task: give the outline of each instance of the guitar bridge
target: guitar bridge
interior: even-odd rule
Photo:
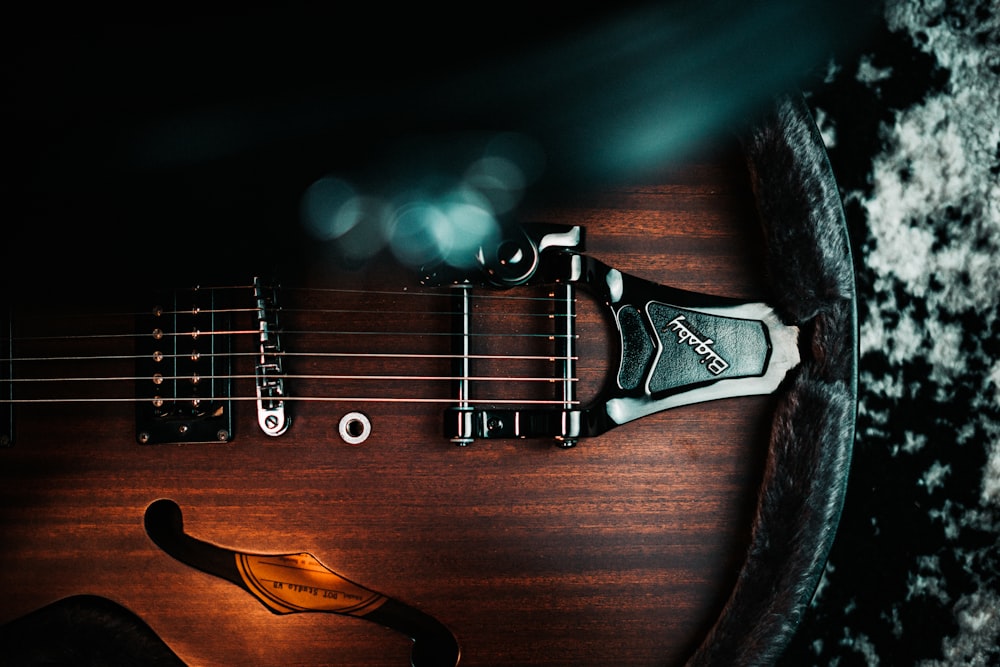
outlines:
[[[559,387],[558,409],[534,410],[473,407],[471,396],[471,368],[472,313],[470,296],[473,284],[465,273],[451,274],[444,272],[429,272],[424,284],[441,284],[450,277],[454,291],[453,305],[454,323],[453,371],[456,405],[446,410],[445,435],[458,446],[466,446],[479,437],[508,438],[551,437],[567,448],[575,445],[579,436],[575,377],[576,341],[575,323],[576,313],[575,283],[564,280],[556,286],[549,299],[556,310],[550,315],[556,326],[551,336],[555,346],[552,358],[556,366],[556,377],[552,379]],[[583,228],[557,225],[534,225],[515,229],[490,252],[481,249],[477,255],[482,271],[481,283],[495,288],[504,288],[535,284],[539,268],[552,252],[583,247]]]
[[[264,288],[259,278],[254,278],[254,291],[259,329],[259,356],[255,365],[258,424],[264,433],[271,436],[279,436],[287,430],[290,424],[290,416],[286,413],[285,394],[281,356],[282,351],[278,332],[276,296],[274,288]]]
[[[647,415],[678,406],[738,396],[768,394],[775,391],[791,369],[799,363],[798,328],[784,324],[769,305],[700,294],[663,286],[626,274],[583,254],[583,229],[527,226],[523,237],[500,245],[518,244],[516,256],[530,258],[517,279],[511,279],[513,268],[499,281],[494,267],[483,261],[483,277],[478,283],[492,288],[535,284],[553,285],[556,330],[553,358],[559,361],[553,380],[560,388],[555,408],[479,406],[470,399],[469,342],[471,337],[468,294],[472,283],[456,281],[456,292],[463,297],[456,302],[455,338],[462,347],[456,350],[456,405],[445,410],[445,435],[460,446],[472,443],[476,438],[550,438],[569,448],[582,437],[591,437]],[[575,399],[575,290],[584,289],[601,302],[618,330],[611,338],[612,371],[597,396],[584,407]]]

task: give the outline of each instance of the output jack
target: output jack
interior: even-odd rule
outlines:
[[[370,420],[366,415],[360,412],[351,412],[344,415],[339,422],[339,432],[340,436],[345,443],[351,445],[359,445],[366,441],[370,435],[372,429]]]

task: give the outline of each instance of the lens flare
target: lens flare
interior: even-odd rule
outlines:
[[[358,197],[355,189],[345,181],[329,176],[315,181],[306,191],[303,196],[301,206],[302,223],[308,232],[317,239],[327,241],[339,238],[355,226],[361,218],[359,206],[350,204]]]
[[[461,188],[451,193],[442,204],[442,209],[448,221],[447,232],[451,238],[451,249],[441,258],[449,265],[459,268],[471,268],[477,264],[476,255],[480,247],[491,247],[499,242],[500,232],[500,225],[486,198],[479,192]]]
[[[408,202],[396,209],[392,218],[389,231],[389,244],[392,252],[401,263],[411,266],[421,266],[427,264],[437,264],[450,249],[451,239],[447,233],[448,221],[443,212],[430,202],[417,200]]]
[[[411,194],[401,198],[401,202],[395,209],[388,228],[388,243],[393,255],[402,263],[416,268],[444,263],[455,267],[466,268],[474,267],[478,248],[498,237],[499,226],[485,198],[477,192],[466,188],[458,188],[439,196]]]
[[[464,179],[466,184],[480,193],[488,199],[493,210],[500,214],[511,212],[522,199],[526,185],[524,174],[516,164],[506,158],[485,156],[472,163],[465,172]]]
[[[321,242],[330,243],[340,257],[353,262],[368,260],[386,247],[402,264],[418,268],[444,263],[456,268],[471,269],[476,266],[480,248],[491,248],[500,242],[501,230],[500,217],[511,213],[520,203],[528,187],[540,176],[544,163],[544,154],[528,137],[514,133],[498,133],[476,143],[465,161],[446,169],[441,167],[414,169],[406,177],[396,173],[369,187],[380,196],[365,193],[340,177],[326,176],[315,181],[304,192],[301,203],[302,223],[309,234]]]
[[[391,222],[391,207],[388,202],[376,197],[364,195],[356,195],[345,202],[338,212],[338,217],[343,217],[345,226],[349,225],[349,229],[334,241],[342,257],[352,263],[363,262],[373,257],[385,247],[387,232]]]

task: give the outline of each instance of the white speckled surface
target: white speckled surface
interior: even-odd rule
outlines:
[[[820,590],[783,662],[789,665],[1000,665],[1000,7],[994,2],[905,1],[885,3],[881,30],[853,56],[834,63],[808,92],[841,185],[856,248],[860,297],[861,356],[858,435],[845,512]]]

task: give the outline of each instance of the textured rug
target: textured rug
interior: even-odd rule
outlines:
[[[783,665],[1000,665],[1000,16],[997,2],[907,1],[886,3],[879,28],[855,55],[831,62],[823,80],[812,83],[808,97],[824,136],[842,192],[854,240],[860,295],[860,386],[858,431],[846,505],[824,577]]]

